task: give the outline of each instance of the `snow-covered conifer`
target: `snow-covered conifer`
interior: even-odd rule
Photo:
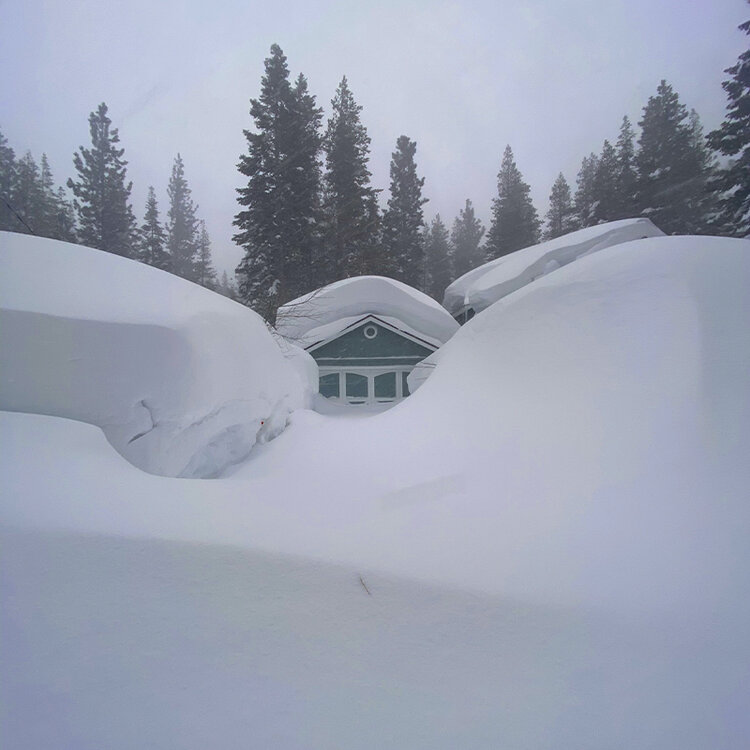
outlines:
[[[198,220],[196,216],[197,208],[192,199],[191,192],[185,177],[183,160],[178,152],[174,162],[167,190],[169,201],[167,232],[167,246],[172,273],[191,281],[197,281],[197,271],[196,266],[198,250]]]
[[[360,119],[361,107],[355,101],[344,76],[332,101],[332,115],[328,122],[324,143],[326,167],[324,195],[325,233],[325,256],[327,268],[327,282],[356,275],[377,273],[378,235],[378,222],[377,192],[370,184],[371,174],[368,167],[370,139]]]
[[[141,225],[139,233],[138,252],[137,256],[139,260],[152,266],[164,270],[171,270],[171,258],[166,248],[166,234],[159,218],[159,210],[154,188],[149,186],[143,224]]]
[[[424,224],[422,207],[428,200],[422,197],[424,179],[417,176],[415,160],[416,143],[403,134],[397,140],[396,149],[392,154],[390,169],[390,196],[383,220],[383,240],[385,260],[384,265],[388,275],[421,290],[424,286],[424,254],[425,250],[422,232]]]
[[[78,214],[79,238],[82,244],[128,257],[132,256],[135,233],[135,220],[129,200],[133,183],[126,183],[126,162],[123,158],[124,149],[116,147],[119,137],[117,129],[110,129],[111,122],[106,104],[102,103],[89,117],[92,149],[81,147],[73,158],[78,177],[76,181],[69,179],[68,184],[74,195],[74,205]]]
[[[458,278],[470,270],[482,264],[486,259],[481,243],[485,230],[481,222],[475,215],[474,209],[471,201],[467,198],[464,209],[460,210],[459,215],[455,220],[452,228],[451,241],[453,248],[453,272],[454,278]]]
[[[544,239],[552,239],[568,233],[577,228],[574,209],[569,185],[563,174],[559,173],[551,189],[549,200],[549,209],[546,215],[547,226],[544,235]]]
[[[453,251],[451,246],[449,232],[438,213],[425,232],[425,272],[426,281],[424,291],[438,301],[442,301],[444,291],[453,279],[452,261]]]
[[[750,49],[740,55],[736,64],[725,70],[731,77],[722,83],[728,99],[727,112],[723,123],[708,135],[708,144],[716,151],[731,158],[725,169],[721,171],[715,184],[720,192],[718,225],[725,231],[739,237],[750,237]],[[746,34],[750,34],[750,20],[738,27]]]
[[[507,145],[505,150],[498,177],[498,197],[493,200],[491,226],[487,236],[486,253],[489,258],[496,258],[539,242],[540,222],[536,210],[531,200],[529,185],[523,181],[522,176],[515,163],[511,147]]]

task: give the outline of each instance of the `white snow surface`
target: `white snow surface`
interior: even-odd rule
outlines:
[[[377,276],[359,276],[338,281],[290,302],[279,308],[277,319],[277,329],[280,334],[302,346],[308,346],[320,340],[336,334],[367,314],[377,315],[419,337],[426,339],[438,347],[447,340],[458,330],[458,325],[440,304],[427,295],[401,282],[389,278]]]
[[[261,318],[247,308],[201,287],[134,261],[60,241],[2,232],[0,242],[0,408],[76,419],[100,426],[114,447],[136,465],[150,472],[168,476],[211,477],[246,457],[256,443],[265,441],[282,430],[291,411],[309,404],[312,392],[317,391],[317,368],[309,355],[287,344],[288,358],[283,355]]]
[[[750,381],[750,241],[666,236],[613,247],[580,260],[508,296],[468,323],[446,344],[432,376],[417,393],[380,415],[348,419],[299,410],[284,433],[213,482],[149,476],[122,460],[91,425],[42,415],[1,414],[0,593],[0,747],[315,748],[577,748],[746,749],[750,735],[750,546]]]
[[[447,287],[442,305],[454,316],[465,308],[472,307],[476,314],[505,296],[540,277],[548,274],[582,257],[609,247],[632,240],[665,235],[650,220],[643,218],[620,220],[582,229],[517,251],[484,264],[460,277]]]

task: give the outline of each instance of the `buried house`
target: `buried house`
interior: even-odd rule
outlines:
[[[583,257],[616,245],[635,240],[665,235],[648,218],[635,218],[615,221],[581,229],[541,243],[518,250],[490,261],[468,272],[451,283],[446,289],[443,302],[444,307],[462,324],[500,299],[541,277]]]
[[[277,316],[277,329],[282,336],[308,351],[317,362],[319,369],[319,391],[324,397],[352,405],[393,403],[409,395],[407,376],[418,363],[435,351],[453,335],[459,325],[440,304],[425,294],[396,280],[377,276],[361,276],[341,280],[296,299],[280,307]]]

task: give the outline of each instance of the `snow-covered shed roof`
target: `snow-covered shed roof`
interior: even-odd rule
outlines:
[[[449,339],[458,329],[458,324],[440,304],[425,294],[401,282],[381,276],[359,276],[338,281],[289,302],[279,308],[277,316],[277,330],[283,336],[305,347],[334,336],[368,314],[376,315],[390,324],[439,347]]]
[[[649,219],[637,218],[620,220],[582,229],[517,251],[496,259],[468,272],[449,285],[445,292],[443,306],[454,316],[466,309],[472,308],[476,314],[498,300],[532,281],[580,258],[608,247],[637,239],[664,235]]]

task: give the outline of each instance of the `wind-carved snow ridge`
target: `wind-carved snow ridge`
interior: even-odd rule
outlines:
[[[158,475],[205,478],[219,476],[226,468],[248,456],[254,446],[280,434],[291,411],[308,405],[317,387],[317,367],[309,355],[285,341],[283,353],[260,316],[233,301],[167,273],[124,258],[68,243],[3,232],[0,236],[0,408],[69,418],[100,426],[112,446],[137,467]]]

